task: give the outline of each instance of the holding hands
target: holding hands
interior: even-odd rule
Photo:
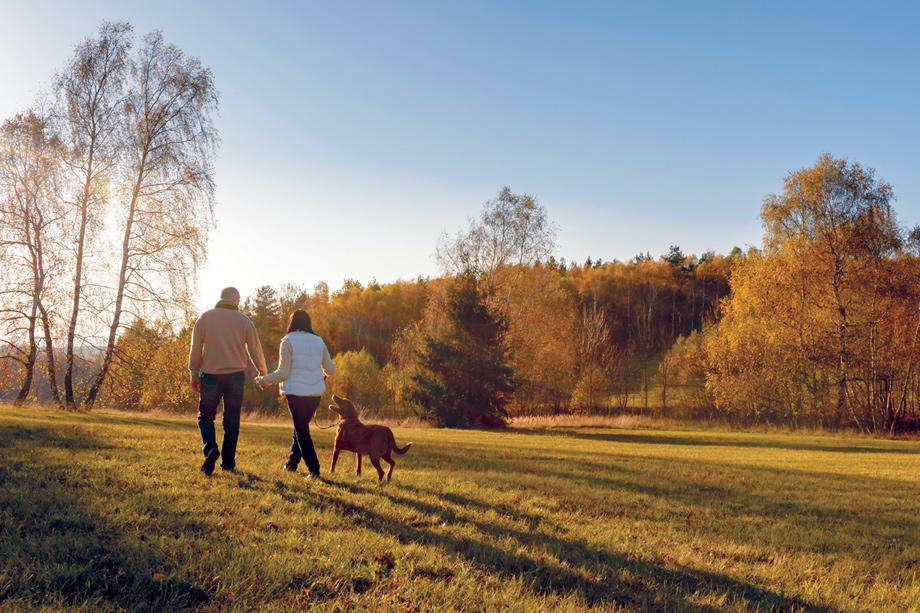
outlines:
[[[258,387],[262,390],[268,389],[266,388],[269,387],[269,384],[263,383],[264,375],[260,375],[260,376],[255,377],[255,382]]]

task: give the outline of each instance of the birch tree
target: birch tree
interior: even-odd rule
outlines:
[[[56,204],[55,186],[60,161],[58,140],[49,134],[46,122],[32,110],[4,122],[0,131],[0,187],[4,195],[0,217],[0,245],[4,250],[4,272],[7,281],[1,294],[8,304],[1,310],[7,334],[12,338],[25,336],[26,347],[17,347],[12,340],[4,339],[11,356],[23,365],[24,375],[15,403],[23,403],[30,391],[38,355],[39,331],[43,335],[46,372],[52,399],[59,404],[52,327],[46,302],[49,291],[49,279],[56,270],[54,227],[60,223],[62,215]]]
[[[213,180],[212,157],[217,144],[217,133],[211,120],[219,102],[212,74],[200,61],[165,41],[160,31],[147,35],[136,59],[132,64],[124,109],[125,148],[119,208],[121,238],[109,329],[100,368],[87,394],[85,405],[92,408],[110,367],[118,333],[124,316],[138,316],[151,309],[160,311],[165,319],[178,311],[187,313],[193,289],[189,283],[205,253],[207,231],[213,222]]]
[[[504,187],[496,198],[486,201],[477,220],[470,220],[468,229],[451,237],[445,233],[440,237],[436,251],[436,259],[446,272],[457,275],[468,273],[477,278],[488,301],[506,317],[512,301],[512,295],[520,274],[520,268],[549,258],[555,248],[556,227],[549,219],[545,208],[530,194],[514,194],[509,187]]]
[[[891,209],[892,187],[876,178],[875,170],[824,154],[813,167],[790,173],[786,179],[784,193],[778,196],[770,195],[764,201],[762,217],[766,230],[765,245],[771,253],[782,253],[787,244],[804,240],[810,249],[809,258],[816,270],[815,276],[826,289],[824,294],[836,328],[835,348],[837,367],[836,380],[838,413],[848,412],[860,428],[865,428],[850,401],[850,383],[854,318],[854,309],[865,295],[864,269],[872,260],[889,256],[899,247],[900,240]]]
[[[59,123],[62,136],[68,150],[67,167],[72,186],[66,201],[75,215],[73,243],[73,286],[66,341],[63,384],[65,405],[73,409],[76,405],[73,380],[75,343],[84,296],[87,272],[84,258],[99,245],[91,239],[98,234],[124,146],[123,113],[124,86],[129,67],[132,27],[127,23],[103,22],[95,38],[88,38],[77,46],[67,68],[55,79],[60,112]]]

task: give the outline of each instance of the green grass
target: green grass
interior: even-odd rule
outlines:
[[[279,471],[290,437],[290,426],[243,423],[236,474],[201,475],[199,441],[194,418],[163,418],[102,411],[86,415],[41,409],[0,407],[0,611],[35,610],[389,610],[398,611],[507,610],[920,611],[920,443],[828,436],[572,426],[499,432],[395,428],[398,443],[415,442],[408,454],[399,458],[392,483],[379,485],[368,463],[361,478],[354,475],[354,456],[346,453],[328,483]],[[328,476],[332,430],[313,430],[324,473]]]

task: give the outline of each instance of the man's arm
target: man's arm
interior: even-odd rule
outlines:
[[[258,334],[253,324],[250,322],[246,343],[248,352],[251,360],[257,370],[259,375],[264,376],[268,373],[262,347]]]
[[[204,338],[200,318],[195,324],[193,328],[188,364],[190,376],[190,385],[197,392],[200,384],[200,369],[202,361],[202,357]]]

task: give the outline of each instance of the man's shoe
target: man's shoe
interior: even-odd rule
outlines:
[[[320,480],[320,476],[319,473],[318,473],[311,472],[306,475],[305,474],[305,479],[314,480]]]
[[[221,470],[224,472],[230,473],[234,473],[236,472],[235,467],[229,467],[221,466]]]
[[[207,454],[203,463],[201,467],[201,472],[209,476],[213,473],[216,462],[220,455],[219,450],[213,449]]]

